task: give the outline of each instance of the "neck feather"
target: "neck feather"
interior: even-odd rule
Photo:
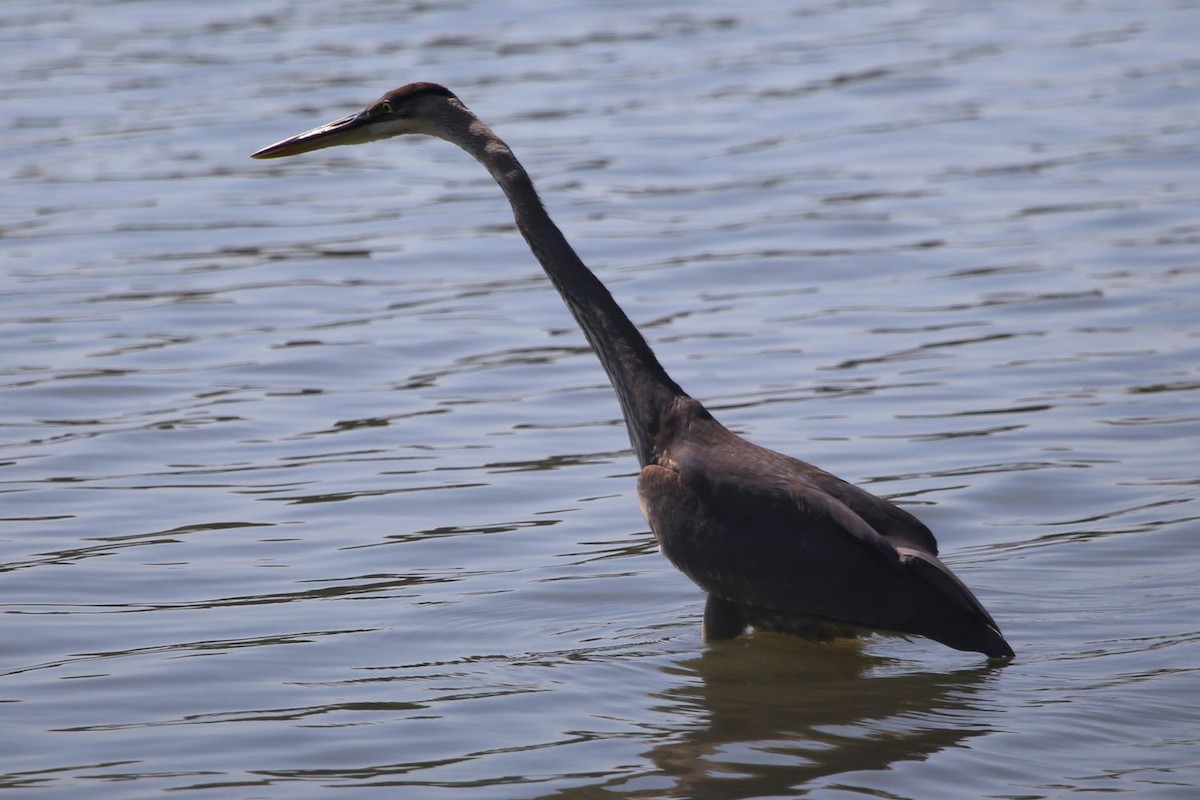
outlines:
[[[608,375],[620,402],[632,445],[642,466],[656,461],[654,443],[663,414],[675,399],[687,396],[662,368],[646,341],[598,278],[586,267],[545,210],[529,176],[510,149],[493,131],[461,105],[452,124],[444,126],[445,138],[461,147],[483,164],[502,189],[512,207],[517,226],[584,333]]]

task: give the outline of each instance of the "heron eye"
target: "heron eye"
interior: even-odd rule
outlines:
[[[384,102],[380,104],[379,109],[382,113],[388,115],[392,115],[394,111],[393,105],[389,102]]]

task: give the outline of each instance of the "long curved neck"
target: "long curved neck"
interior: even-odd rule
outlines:
[[[460,146],[484,165],[509,199],[518,228],[580,326],[604,368],[617,395],[637,458],[643,466],[656,460],[653,446],[664,411],[675,399],[686,396],[659,363],[648,344],[599,279],[583,263],[544,208],[531,179],[507,145],[465,107],[459,106],[454,120],[444,128],[446,139]]]

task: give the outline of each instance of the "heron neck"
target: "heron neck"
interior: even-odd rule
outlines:
[[[483,164],[499,185],[510,202],[518,228],[578,323],[605,370],[618,397],[631,441],[641,465],[655,462],[654,443],[663,413],[675,399],[687,395],[666,373],[643,337],[598,278],[586,267],[544,208],[530,177],[507,145],[481,121],[471,116],[461,138],[453,140]]]

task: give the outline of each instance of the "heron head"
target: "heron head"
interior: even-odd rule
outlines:
[[[447,112],[454,107],[462,107],[457,97],[446,87],[430,83],[412,83],[388,92],[362,110],[275,143],[252,154],[253,158],[262,159],[287,157],[327,147],[363,143],[408,134],[443,135]]]

